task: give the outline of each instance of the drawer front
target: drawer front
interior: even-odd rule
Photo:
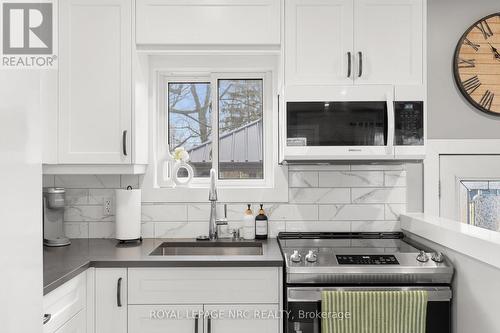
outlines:
[[[279,303],[279,268],[273,267],[242,268],[238,267],[216,267],[212,268],[156,268],[152,269],[130,268],[128,289],[129,295],[129,304],[192,304],[209,303],[213,304],[230,303]]]
[[[43,297],[43,304],[44,314],[49,314],[51,317],[49,321],[43,326],[45,333],[53,332],[59,328],[80,311],[86,307],[86,272],[84,272],[54,290]]]
[[[202,332],[203,326],[203,305],[130,305],[128,311],[128,333],[157,333],[174,332],[178,333],[187,332],[193,333]]]
[[[236,304],[229,305],[204,305],[205,314],[215,313],[218,317],[210,319],[210,324],[211,332],[222,333],[231,333],[235,332],[242,333],[280,333],[280,314],[278,304],[254,304],[250,305]],[[205,322],[206,328],[208,325],[208,318]]]
[[[86,311],[80,311],[78,314],[73,317],[60,328],[54,333],[85,333],[86,331]]]

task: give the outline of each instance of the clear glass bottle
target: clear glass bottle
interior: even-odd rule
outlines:
[[[250,204],[247,204],[248,208],[245,210],[243,218],[243,238],[247,240],[251,240],[255,239],[255,219]]]

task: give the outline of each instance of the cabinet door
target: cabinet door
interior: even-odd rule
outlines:
[[[49,333],[53,332],[78,313],[85,309],[86,305],[86,284],[87,272],[80,273],[81,274],[55,289],[43,297],[43,306],[44,314],[50,315],[50,319],[47,323],[43,325],[43,333]]]
[[[136,0],[136,20],[137,44],[156,45],[271,45],[278,45],[280,41],[280,27],[281,23],[280,6],[281,0],[145,0]]]
[[[60,0],[60,12],[59,105],[59,163],[100,164],[127,164],[131,162],[131,79],[132,12],[130,0]]]
[[[202,333],[203,317],[202,313],[203,309],[203,305],[131,305],[128,309],[128,333],[163,333],[167,332],[184,333]]]
[[[352,78],[353,72],[349,73],[349,60],[348,53],[353,51],[353,0],[290,0],[285,3],[285,79],[286,85],[307,85],[352,84]]]
[[[357,84],[380,84],[413,85],[422,84],[423,68],[423,0],[356,0],[354,12],[354,38],[356,55],[355,60],[356,68],[355,79]]]
[[[211,333],[253,333],[257,332],[262,333],[273,333],[280,332],[280,327],[279,310],[278,305],[268,304],[254,304],[252,305],[204,305],[204,311],[207,317],[205,321],[205,328],[204,332]]]
[[[54,332],[56,333],[85,333],[86,331],[86,321],[85,310],[82,310],[68,321],[61,327],[59,329]]]
[[[95,270],[95,333],[127,333],[127,269],[123,268],[100,268]]]

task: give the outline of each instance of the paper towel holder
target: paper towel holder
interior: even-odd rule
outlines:
[[[120,226],[121,228],[118,228],[118,223],[116,228],[116,238],[118,242],[117,246],[127,246],[129,245],[133,246],[134,244],[138,245],[142,243],[142,238],[140,229],[140,209],[138,213],[136,211],[132,212],[133,217],[135,215],[138,222],[137,228],[139,228],[138,231],[134,229],[130,230],[126,227],[123,233],[123,222]],[[129,192],[131,195],[136,196],[133,192],[133,187],[129,184],[122,193]],[[116,222],[117,224],[119,221],[118,204],[117,203]],[[139,196],[136,200],[138,201],[139,208],[141,204],[140,193],[140,188],[139,191]],[[118,195],[120,190],[116,190],[117,202],[119,197]],[[120,229],[121,232],[117,231]],[[135,223],[131,225],[136,225]],[[124,214],[122,211],[122,215]]]

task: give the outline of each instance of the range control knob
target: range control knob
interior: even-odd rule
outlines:
[[[429,261],[429,257],[427,255],[425,251],[421,250],[419,254],[417,255],[416,260],[420,262],[427,262]]]
[[[306,261],[312,263],[316,262],[317,260],[317,256],[315,252],[311,250],[310,249],[308,253],[305,257]]]
[[[301,261],[301,256],[297,250],[294,250],[292,255],[290,255],[290,259],[292,262],[296,262],[297,263]]]
[[[441,252],[437,251],[439,252],[434,252],[431,257],[432,260],[437,263],[442,263],[444,260],[444,256]]]

